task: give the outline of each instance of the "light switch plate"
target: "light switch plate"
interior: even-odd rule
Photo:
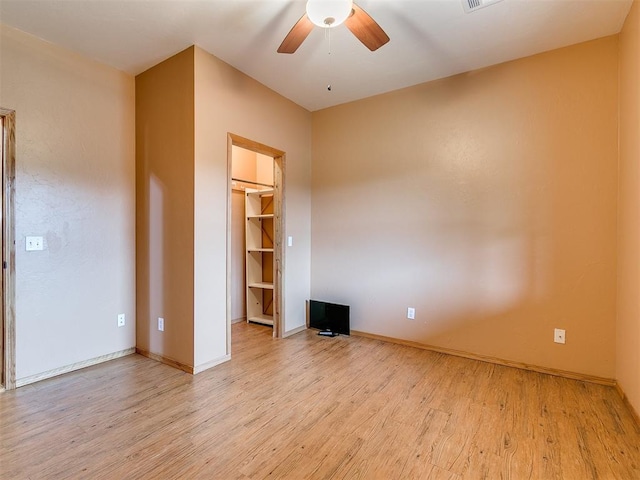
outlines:
[[[43,249],[43,237],[41,236],[27,236],[26,239],[26,251],[42,251]]]

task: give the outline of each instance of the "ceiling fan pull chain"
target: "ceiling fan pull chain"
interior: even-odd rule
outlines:
[[[332,73],[331,45],[331,30],[332,29],[329,28],[325,29],[325,37],[327,38],[328,42],[328,61],[329,65],[328,70],[328,77],[329,81],[327,87],[327,89],[330,93],[332,89],[331,81]]]

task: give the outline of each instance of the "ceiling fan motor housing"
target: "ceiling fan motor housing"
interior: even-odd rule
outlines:
[[[389,37],[368,13],[351,0],[308,0],[307,5],[307,11],[292,28],[283,41],[278,49],[278,53],[292,54],[296,51],[316,25],[325,28],[335,27],[344,22],[349,31],[357,37],[369,50],[374,51],[389,42]]]
[[[353,6],[352,0],[308,0],[306,7],[306,11],[308,18],[316,25],[325,28],[329,28],[337,26],[341,24],[348,18],[351,13]]]

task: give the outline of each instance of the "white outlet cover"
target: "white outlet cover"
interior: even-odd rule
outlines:
[[[566,333],[564,329],[560,329],[556,328],[555,330],[554,328],[554,342],[557,343],[561,344],[565,344],[566,340]]]
[[[125,314],[118,314],[118,327],[122,327],[125,326],[126,322],[125,318]]]
[[[164,318],[160,317],[158,317],[158,330],[160,331],[164,331]]]
[[[26,251],[43,251],[43,236],[27,236],[25,244]]]

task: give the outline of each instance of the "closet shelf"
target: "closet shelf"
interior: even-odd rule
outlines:
[[[245,243],[246,257],[246,285],[247,321],[273,326],[274,296],[275,291],[274,280],[275,276],[274,253],[274,221],[262,219],[274,219],[274,205],[273,190],[255,190],[247,189],[245,201],[246,235]]]
[[[247,196],[262,196],[273,195],[274,191],[272,188],[268,188],[270,189],[255,190],[251,190],[251,191],[247,190],[246,193]]]

